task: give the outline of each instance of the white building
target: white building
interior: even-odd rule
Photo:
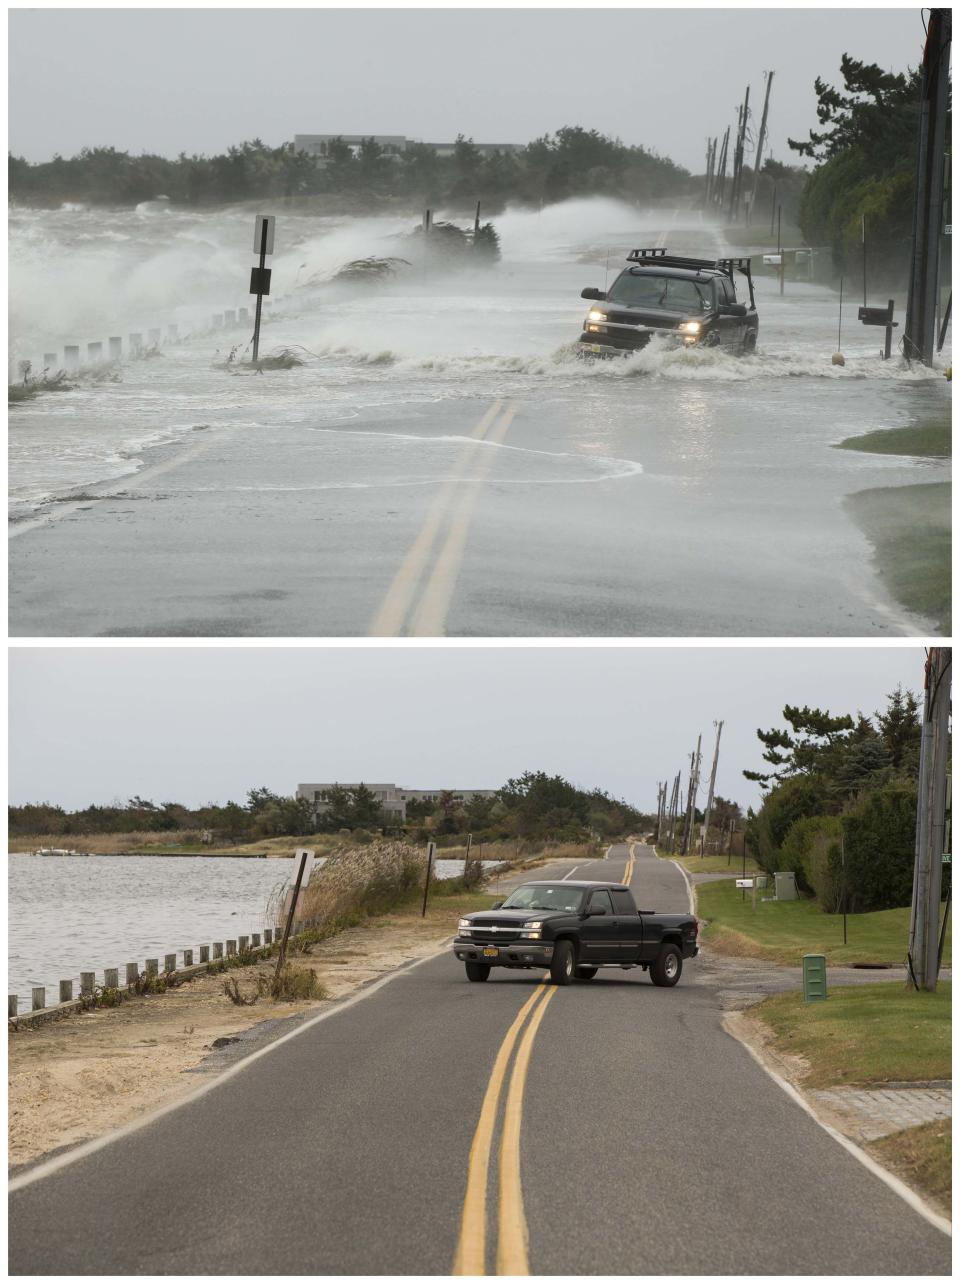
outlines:
[[[449,792],[455,802],[463,804],[475,798],[493,798],[497,791],[476,789],[450,790],[441,789],[419,790],[397,785],[393,783],[366,782],[341,782],[299,784],[296,791],[297,797],[305,799],[313,806],[315,817],[322,816],[328,808],[323,799],[323,794],[335,787],[354,789],[361,783],[374,795],[386,816],[400,823],[406,820],[406,806],[409,801],[426,801],[438,803],[442,794]]]

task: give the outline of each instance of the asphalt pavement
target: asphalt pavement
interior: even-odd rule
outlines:
[[[523,1274],[949,1274],[951,1241],[834,1141],[723,1031],[716,982],[693,960],[674,989],[657,989],[641,971],[601,971],[595,980],[562,988],[541,985],[541,972],[497,972],[483,985],[466,983],[461,965],[446,953],[402,973],[218,1081],[203,1095],[39,1179],[19,1178],[10,1200],[10,1271],[15,1274],[450,1274],[468,1228],[486,1272]],[[559,867],[572,877],[621,879],[632,868],[632,886],[646,904],[666,913],[688,909],[687,888],[678,870],[641,846],[612,848],[604,861]],[[483,1165],[483,1127],[488,1126],[489,1165]],[[463,1211],[469,1191],[481,1198]]]

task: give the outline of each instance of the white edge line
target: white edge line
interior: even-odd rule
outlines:
[[[62,1169],[126,1137],[206,1095],[263,1057],[322,1022],[341,1013],[370,996],[398,977],[405,975],[416,967],[443,954],[450,942],[446,941],[433,952],[391,973],[302,1024],[293,1030],[254,1052],[188,1094],[140,1117],[101,1137],[92,1139],[63,1154],[40,1163],[30,1170],[11,1179],[8,1184],[8,1192],[13,1193]]]
[[[748,1043],[740,1039],[724,1025],[726,1032],[745,1048],[766,1073],[829,1135],[932,1225],[948,1236],[952,1237],[952,1224],[935,1212],[908,1186],[876,1161],[856,1144],[821,1119],[797,1089],[774,1071]],[[696,898],[693,884],[687,873],[677,861],[671,860],[683,876],[687,885],[691,912],[696,916]]]
[[[687,887],[689,901],[690,913],[696,917],[697,915],[696,897],[693,884],[685,869],[675,860],[671,859],[671,863],[679,870],[683,877]]]
[[[883,1167],[855,1143],[821,1119],[796,1088],[776,1073],[748,1043],[740,1039],[724,1026],[727,1033],[745,1048],[766,1073],[830,1136],[933,1226],[949,1237],[952,1237],[952,1226],[950,1222],[932,1210],[921,1197],[902,1181]]]
[[[577,870],[580,866],[575,866],[559,881],[565,881],[571,877]]]

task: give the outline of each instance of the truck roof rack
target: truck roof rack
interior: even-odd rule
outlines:
[[[733,280],[735,270],[746,276],[749,288],[751,307],[755,305],[750,258],[719,258],[711,260],[673,255],[669,255],[666,248],[633,249],[628,255],[627,261],[641,266],[660,267],[674,267],[699,271],[704,270],[721,272]]]

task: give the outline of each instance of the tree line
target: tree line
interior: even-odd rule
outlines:
[[[870,716],[833,715],[820,709],[787,705],[782,712],[786,726],[757,731],[767,769],[742,773],[765,789],[763,803],[757,811],[749,810],[746,831],[747,848],[767,872],[793,870],[800,890],[813,896],[823,912],[862,912],[909,905],[912,890],[921,722],[921,705],[916,695],[899,687],[887,697],[886,708]]]
[[[906,278],[910,260],[920,104],[921,72],[917,69],[895,74],[843,54],[841,60],[842,88],[815,79],[819,130],[811,130],[806,140],[788,140],[791,149],[816,164],[805,185],[799,207],[799,224],[808,245],[831,245],[836,271],[858,274],[862,271],[862,230],[865,226],[868,252],[868,276],[877,284],[901,284]]]
[[[312,801],[295,796],[282,796],[263,786],[248,790],[245,803],[230,802],[189,808],[177,802],[155,803],[137,796],[126,801],[69,811],[50,802],[9,807],[9,831],[11,838],[41,835],[63,837],[118,833],[160,833],[209,831],[216,843],[238,843],[279,836],[302,836],[317,832],[364,831],[399,828],[395,819],[384,815],[379,801],[366,785],[337,785],[324,792],[322,813],[316,818]],[[437,802],[413,801],[407,804],[406,832],[418,838],[464,835],[469,832],[482,841],[511,838],[579,842],[595,837],[614,838],[639,829],[650,820],[631,806],[601,790],[583,790],[557,775],[528,771],[509,781],[491,797],[458,802],[451,791],[440,792]]]
[[[601,194],[629,200],[679,195],[694,189],[688,171],[642,146],[629,146],[589,128],[567,126],[536,139],[517,152],[482,152],[471,140],[459,135],[451,156],[441,156],[429,144],[413,143],[397,156],[387,154],[373,137],[365,139],[356,151],[341,139],[333,140],[323,160],[285,143],[273,148],[258,138],[230,147],[226,153],[212,156],[180,154],[175,160],[153,154],[134,155],[111,147],[88,147],[69,159],[56,154],[49,162],[34,163],[9,155],[9,198],[15,202],[47,206],[65,201],[126,206],[163,196],[182,206],[209,206],[257,198],[336,195],[376,201],[392,198],[431,203],[483,200],[490,204],[556,202],[572,196]]]

